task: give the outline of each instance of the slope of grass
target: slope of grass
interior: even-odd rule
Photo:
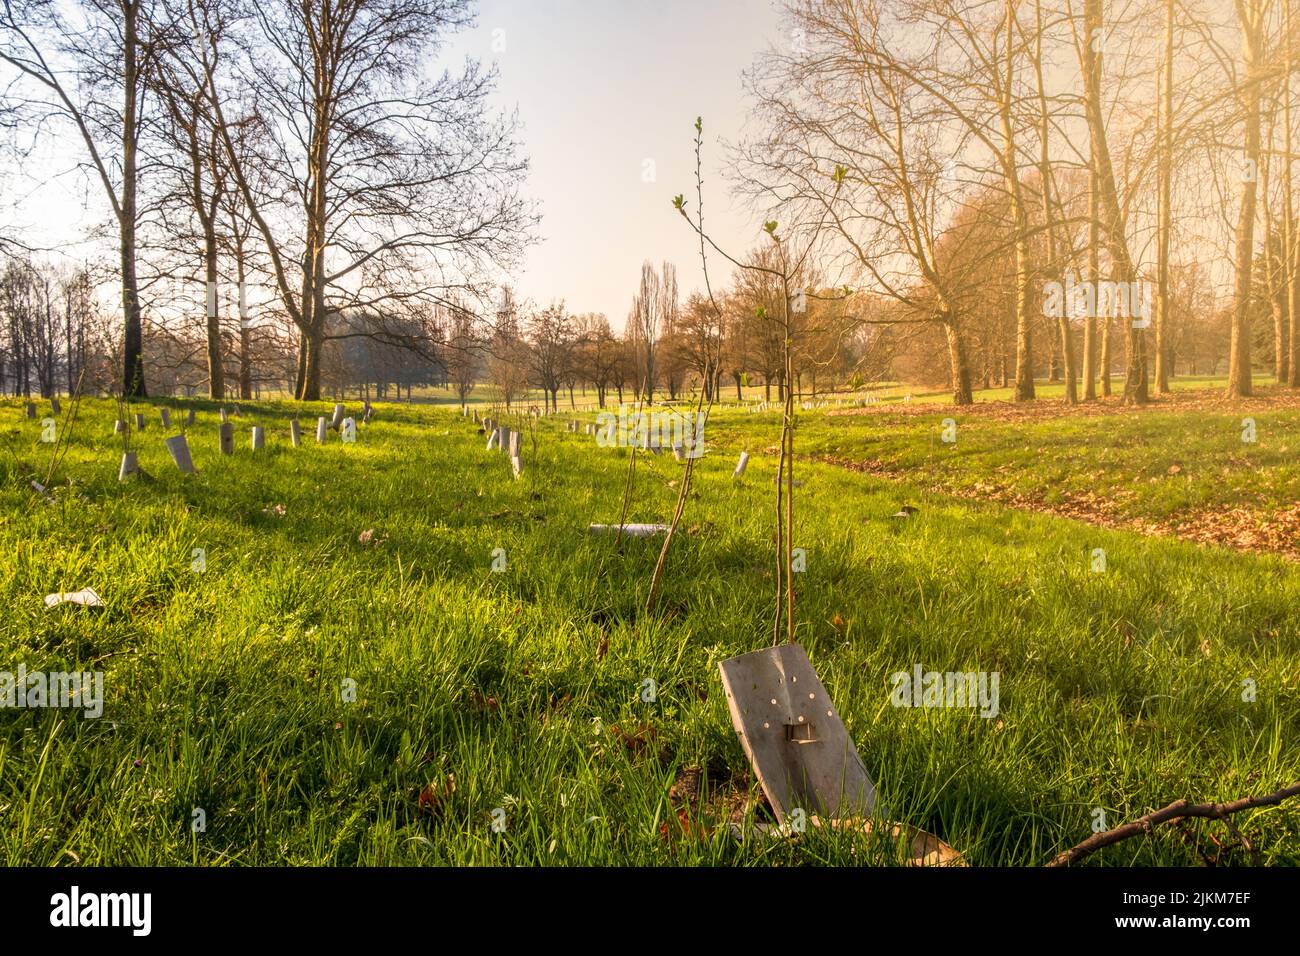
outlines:
[[[800,433],[801,447],[808,454],[869,463],[875,470],[944,490],[975,494],[996,489],[1008,496],[1053,504],[1073,500],[1096,503],[1098,509],[1116,518],[1159,520],[1198,511],[1244,507],[1261,510],[1291,507],[1300,497],[1300,404],[1288,390],[1263,389],[1257,402],[1223,403],[1203,392],[1141,410],[1122,409],[1117,402],[1069,410],[1058,404],[980,406],[964,409],[936,405],[874,406],[856,412],[804,415]],[[778,412],[747,416],[736,437],[759,440],[773,429]]]
[[[96,721],[74,710],[0,710],[0,859],[9,864],[608,864],[888,863],[887,849],[854,835],[811,833],[798,841],[737,840],[722,826],[702,838],[672,839],[673,780],[698,767],[720,801],[737,789],[762,818],[718,680],[716,662],[770,641],[773,459],[757,454],[742,481],[730,478],[736,450],[776,440],[771,419],[728,410],[718,415],[665,583],[662,615],[640,611],[658,543],[591,538],[588,522],[616,522],[627,455],[543,421],[520,481],[464,419],[445,410],[384,404],[354,444],[288,446],[289,402],[244,408],[234,457],[217,455],[215,406],[203,402],[190,436],[199,475],[181,476],[168,460],[154,410],[138,446],[148,479],[119,484],[110,404],[85,401],[47,504],[28,485],[44,473],[51,449],[11,401],[0,408],[0,670],[104,670],[106,710]],[[894,817],[935,832],[979,865],[1034,865],[1087,836],[1098,807],[1111,825],[1177,798],[1215,799],[1267,791],[1300,778],[1300,569],[1276,558],[1234,554],[926,493],[914,486],[814,464],[800,466],[799,541],[808,558],[799,586],[800,634]],[[919,663],[927,669],[999,672],[1000,713],[892,707],[890,675]],[[1300,859],[1300,809],[1281,807],[1241,816],[1238,822],[1271,864]],[[639,457],[631,521],[666,520],[681,472],[671,456]],[[1128,842],[1093,859],[1099,865],[1196,863],[1196,852],[1173,832]],[[808,415],[799,440],[819,451],[866,424]],[[90,586],[104,597],[106,608],[43,607],[45,593]],[[267,425],[267,451],[248,451],[247,425]],[[1090,570],[1092,549],[1106,549],[1106,573]],[[909,520],[890,517],[905,500],[921,509]],[[205,549],[206,571],[193,571],[194,548]]]

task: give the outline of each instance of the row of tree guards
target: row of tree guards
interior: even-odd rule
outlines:
[[[114,433],[123,436],[123,455],[119,470],[119,480],[123,481],[141,473],[136,452],[131,446],[131,435],[145,432],[147,425],[145,414],[136,412],[130,425],[125,417],[119,417],[114,423]],[[164,439],[164,443],[177,469],[186,474],[197,473],[185,429],[196,424],[196,412],[192,408],[187,410],[183,425],[179,433]],[[344,442],[355,441],[356,420],[347,416],[344,404],[336,403],[331,417],[319,416],[316,426],[316,442],[323,445],[330,430],[340,433]],[[219,451],[221,455],[233,455],[235,450],[235,424],[229,420],[232,412],[224,407],[219,409],[220,422],[218,427]],[[265,449],[266,432],[264,425],[252,425],[250,429],[250,449],[255,453]],[[302,438],[301,426],[298,417],[289,420],[289,431],[292,447],[300,447]],[[170,409],[162,408],[160,412],[161,425],[165,429],[172,427]],[[373,410],[368,400],[365,404],[363,422],[368,423],[373,415]],[[237,418],[241,413],[237,407],[232,411]]]

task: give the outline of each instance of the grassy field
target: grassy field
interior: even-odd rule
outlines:
[[[324,413],[288,402],[245,405],[233,457],[218,455],[216,406],[202,401],[189,435],[199,473],[183,477],[169,461],[155,408],[137,445],[145,478],[119,484],[111,403],[83,402],[46,502],[29,484],[45,478],[52,448],[12,400],[0,406],[0,671],[103,670],[105,707],[99,720],[75,710],[0,710],[0,862],[11,864],[860,864],[897,862],[889,846],[864,836],[811,830],[796,841],[734,836],[722,821],[768,818],[728,715],[716,662],[770,640],[776,416],[724,408],[708,423],[708,452],[667,572],[662,614],[641,612],[658,543],[592,538],[588,523],[617,522],[627,450],[603,448],[548,418],[526,440],[522,480],[467,422],[447,408],[381,404],[354,444],[289,446],[287,419]],[[894,818],[934,832],[976,865],[1037,865],[1088,836],[1099,809],[1110,826],[1177,799],[1226,799],[1274,790],[1300,777],[1300,566],[1277,555],[1205,546],[1013,507],[976,488],[982,479],[1029,494],[1132,490],[1123,513],[1147,518],[1248,499],[1261,505],[1296,500],[1297,411],[1257,411],[1259,443],[1242,448],[1238,408],[1015,419],[961,410],[955,447],[940,440],[945,409],[917,405],[842,416],[831,408],[801,415],[798,516],[800,635]],[[891,673],[924,669],[1000,673],[999,714],[890,706]],[[1236,864],[1252,862],[1219,824],[1200,824],[1128,841],[1090,858],[1090,865],[1198,864],[1202,852]],[[1300,862],[1300,808],[1284,805],[1235,818],[1266,864]],[[630,521],[666,521],[683,468],[670,456],[640,456]],[[105,608],[44,607],[44,594],[91,586]],[[249,425],[267,426],[267,449],[248,450]],[[741,449],[755,455],[743,480],[730,477]],[[1106,572],[1092,571],[1095,548],[1106,551]],[[882,463],[864,472],[829,461]]]
[[[1227,403],[1216,390],[1181,390],[1140,411],[1122,406],[1118,398],[1071,409],[1050,400],[1026,405],[991,403],[965,408],[921,404],[876,406],[848,414],[833,408],[828,416],[811,416],[802,436],[804,451],[870,473],[915,480],[931,490],[1055,512],[1071,516],[1243,547],[1274,550],[1300,559],[1300,394],[1276,387],[1260,387],[1254,398]]]

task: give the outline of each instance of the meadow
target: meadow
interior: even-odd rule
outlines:
[[[11,865],[886,864],[901,862],[895,847],[865,834],[816,830],[773,840],[745,825],[770,818],[727,713],[717,662],[771,642],[777,413],[716,408],[656,614],[643,609],[660,541],[590,536],[590,522],[618,522],[629,452],[565,430],[573,415],[507,419],[525,432],[522,478],[469,420],[448,405],[381,403],[353,444],[315,442],[310,425],[331,406],[279,401],[240,403],[234,455],[218,454],[216,403],[191,399],[134,404],[150,423],[135,439],[144,476],[119,483],[115,405],[88,399],[58,425],[68,446],[48,481],[52,449],[18,401],[0,402],[0,671],[104,671],[105,713],[93,720],[74,709],[0,710],[0,862]],[[1180,798],[1211,800],[1266,793],[1300,780],[1300,567],[1279,548],[1228,547],[1179,539],[1175,520],[1245,505],[1263,515],[1296,501],[1300,413],[1280,398],[1224,408],[1201,396],[1137,412],[1021,416],[1001,402],[961,410],[895,395],[888,404],[800,411],[796,543],[808,556],[796,590],[800,634],[893,818],[935,833],[976,866],[1037,866],[1088,836],[1100,812],[1109,827]],[[1285,804],[1236,815],[1248,848],[1217,823],[1167,827],[1096,854],[1088,866],[1300,862],[1300,807]],[[916,666],[999,673],[999,713],[892,706],[890,675]],[[638,454],[629,522],[668,521],[684,467],[671,456]],[[198,412],[188,434],[198,474],[181,475],[163,448],[159,406]],[[105,607],[44,606],[45,594],[94,587]],[[1088,493],[1112,504],[1072,516],[1050,511]],[[266,427],[267,448],[251,452],[248,427]],[[289,446],[288,419],[304,422],[303,447]],[[1241,442],[1243,416],[1256,419],[1258,441]],[[731,477],[741,450],[754,456],[743,478]],[[957,442],[943,441],[945,418],[955,419]],[[1144,520],[1170,533],[1140,534]]]

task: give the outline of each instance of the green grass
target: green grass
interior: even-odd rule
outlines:
[[[658,543],[590,538],[587,523],[616,521],[627,454],[565,432],[560,418],[541,423],[521,481],[465,420],[445,409],[381,404],[354,444],[288,446],[289,402],[244,406],[234,457],[217,455],[215,406],[202,401],[190,436],[199,475],[183,476],[169,463],[154,410],[138,451],[148,479],[119,484],[110,403],[84,402],[48,505],[28,485],[46,471],[50,450],[14,401],[0,408],[0,670],[104,670],[106,707],[97,721],[72,710],[0,710],[0,862],[11,864],[848,864],[891,862],[886,848],[861,836],[815,832],[793,841],[738,840],[720,826],[705,839],[664,840],[659,827],[672,813],[668,790],[683,768],[702,768],[712,789],[755,791],[718,680],[717,661],[765,645],[771,636],[772,528],[775,416],[724,410],[709,424],[710,447],[665,579],[663,614],[650,619],[640,611]],[[1178,798],[1223,799],[1273,790],[1300,777],[1300,567],[1277,558],[1205,548],[929,493],[921,488],[944,454],[929,420],[880,425],[812,412],[801,427],[801,450],[871,456],[877,440],[916,445],[916,483],[883,480],[824,464],[800,464],[797,543],[809,557],[799,584],[799,633],[895,819],[933,831],[977,865],[1036,865],[1089,835],[1095,807],[1113,824]],[[889,675],[919,663],[929,669],[998,671],[1000,715],[891,707]],[[1270,864],[1300,860],[1300,808],[1283,806],[1240,815],[1237,822]],[[670,457],[639,457],[631,521],[667,520],[681,467]],[[1196,864],[1196,852],[1173,829],[1102,851],[1096,865]],[[105,598],[104,610],[42,606],[45,593],[90,586]],[[268,426],[266,453],[249,452],[247,425]],[[740,448],[756,453],[743,480],[729,477]],[[962,430],[957,455],[977,455],[981,433]],[[1090,571],[1092,549],[1106,549],[1107,572]],[[1083,432],[1058,441],[1106,443],[1106,434]],[[206,572],[191,571],[193,548],[206,549]],[[906,501],[921,508],[910,520],[889,517]],[[194,807],[206,811],[206,832],[191,831]],[[505,549],[507,570],[491,571],[495,548]],[[611,727],[649,740],[629,748]],[[654,703],[640,700],[647,678],[658,686]],[[1242,701],[1244,680],[1256,682],[1257,701]],[[505,832],[492,832],[494,809],[504,809]]]
[[[892,475],[911,476],[925,486],[946,491],[978,494],[996,489],[1011,498],[1052,505],[1077,500],[1116,518],[1157,520],[1240,507],[1266,512],[1294,505],[1300,498],[1300,403],[1284,389],[1258,389],[1260,397],[1287,401],[1260,405],[1218,402],[1216,393],[1198,393],[1199,404],[1192,410],[1175,401],[1137,411],[1118,408],[1118,399],[1110,400],[1106,415],[1089,406],[1067,415],[1059,402],[1047,409],[1042,401],[1028,410],[1051,413],[1022,418],[1014,406],[972,408],[879,406],[859,415],[807,415],[800,436],[805,453],[868,462]],[[955,442],[944,442],[944,425],[950,418],[956,427]],[[1254,421],[1254,442],[1243,441],[1244,419]]]

